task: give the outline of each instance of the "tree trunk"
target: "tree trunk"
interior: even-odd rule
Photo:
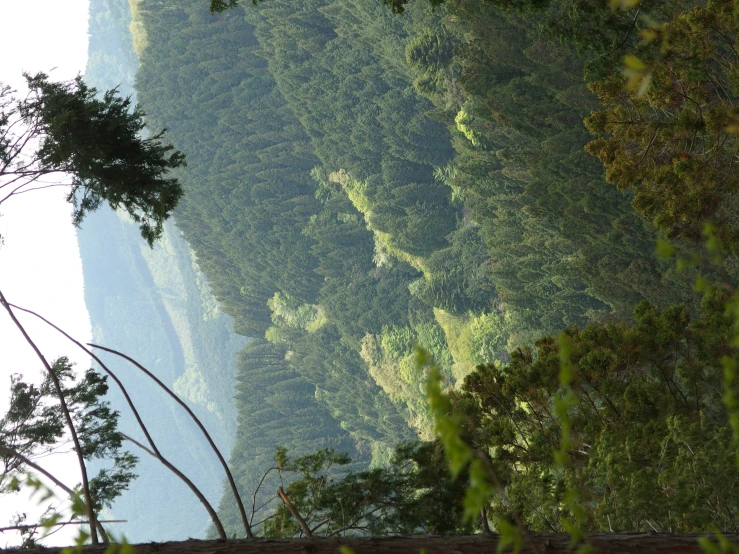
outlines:
[[[498,535],[494,534],[464,536],[407,536],[360,538],[249,539],[204,541],[189,540],[180,542],[152,543],[134,545],[137,554],[339,554],[340,546],[347,546],[356,554],[417,554],[421,551],[431,554],[491,554],[497,551]],[[699,533],[683,534],[614,534],[589,534],[589,539],[596,553],[610,554],[635,552],[653,554],[679,554],[703,552],[697,541],[699,537],[712,535]],[[549,554],[570,553],[574,551],[569,545],[570,537],[565,534],[532,534],[527,536],[520,554]],[[25,549],[23,554],[60,554],[61,548]],[[82,548],[82,554],[104,554],[105,546],[90,546]],[[726,538],[734,544],[739,544],[739,534],[726,534]],[[503,552],[511,552],[510,546]]]

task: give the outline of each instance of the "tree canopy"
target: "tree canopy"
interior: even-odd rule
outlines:
[[[96,475],[90,478],[89,487],[93,513],[98,513],[105,508],[110,508],[117,497],[128,489],[129,484],[136,476],[134,472],[137,458],[122,448],[123,436],[117,428],[119,414],[103,399],[108,389],[107,378],[90,369],[79,378],[75,376],[73,368],[68,359],[62,356],[51,364],[51,369],[61,384],[63,397],[80,440],[80,455],[85,461],[100,460],[104,462]],[[6,495],[20,492],[22,482],[27,480],[27,473],[52,477],[55,485],[59,485],[52,468],[45,469],[38,464],[41,459],[62,449],[67,441],[63,411],[51,374],[46,374],[40,384],[29,383],[20,375],[11,375],[11,392],[8,410],[0,419],[0,462],[4,466],[0,479],[0,494]],[[74,506],[84,505],[79,485],[67,486],[61,485],[70,496]],[[35,544],[38,526],[28,526],[25,531],[24,547]],[[60,516],[48,513],[47,523],[55,524]],[[84,509],[74,508],[76,515],[86,515]]]
[[[645,302],[635,308],[635,325],[618,324],[565,330],[573,379],[569,385],[574,393],[568,412],[569,447],[562,467],[551,454],[559,448],[563,424],[555,405],[563,393],[560,379],[561,343],[551,336],[538,340],[534,349],[524,348],[511,352],[510,364],[485,364],[469,375],[451,403],[464,415],[463,438],[488,455],[508,498],[493,497],[489,510],[490,516],[514,521],[514,513],[519,514],[527,529],[538,532],[563,532],[562,519],[577,520],[585,531],[689,532],[712,528],[733,532],[737,526],[735,500],[738,471],[729,422],[721,400],[724,369],[722,357],[736,355],[725,334],[732,324],[724,313],[725,292],[714,292],[706,297],[700,317],[692,319],[683,305],[660,311]],[[575,491],[581,514],[572,514],[564,499],[568,491]]]
[[[622,79],[608,76],[591,84],[603,107],[587,119],[588,128],[599,137],[588,144],[588,151],[599,158],[607,169],[606,178],[620,188],[634,190],[633,206],[671,235],[701,241],[704,227],[708,223],[722,242],[736,253],[739,246],[739,234],[733,200],[739,187],[733,166],[737,152],[739,121],[736,107],[737,53],[734,47],[737,28],[733,2],[718,1],[687,10],[663,26],[651,31],[650,39],[628,57],[631,86],[625,89]]]
[[[0,204],[14,195],[40,188],[62,186],[70,188],[66,199],[74,205],[73,223],[79,225],[87,213],[95,210],[105,201],[114,209],[124,209],[139,225],[142,237],[151,245],[161,236],[164,221],[170,216],[182,195],[182,189],[177,179],[168,175],[170,171],[185,164],[184,155],[163,141],[164,130],[145,139],[144,113],[139,107],[132,108],[131,98],[121,98],[114,88],[100,95],[95,88],[88,87],[80,77],[68,82],[51,82],[46,74],[41,73],[26,76],[30,93],[22,100],[14,100],[8,87],[0,88],[0,187]]]
[[[134,11],[141,65],[135,87],[150,119],[188,152],[189,167],[180,174],[185,192],[175,216],[216,296],[240,333],[256,338],[238,356],[238,431],[231,461],[241,487],[259,503],[279,491],[260,532],[282,536],[315,533],[452,532],[486,525],[488,515],[498,530],[520,523],[522,531],[561,532],[576,523],[588,531],[735,529],[735,480],[729,371],[734,360],[733,321],[724,311],[736,284],[735,235],[735,11],[729,2],[619,2],[584,0],[447,1],[435,12],[424,2],[391,2],[399,17],[378,3],[343,0],[270,1],[240,7],[235,0],[212,2],[210,15],[199,0],[167,5],[157,0],[141,0]],[[431,371],[415,362],[416,345],[431,353],[450,387],[450,408],[461,423],[460,440],[497,476],[500,495],[478,495],[485,512],[478,522],[464,521],[463,486],[447,477],[422,384]],[[706,268],[702,232],[718,238],[731,254],[724,265]],[[697,264],[707,279],[723,279],[701,303],[693,288]],[[679,266],[654,255],[658,240],[691,256]],[[233,503],[225,495],[219,509],[229,534],[240,532]],[[259,490],[260,479],[277,445],[275,468]],[[392,449],[417,434],[426,442]],[[566,357],[572,381],[559,379]]]

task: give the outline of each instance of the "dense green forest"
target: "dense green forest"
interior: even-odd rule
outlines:
[[[351,455],[349,490],[391,482],[407,496],[373,525],[409,532],[430,516],[415,503],[442,462],[435,447],[394,447],[412,439],[434,440],[433,420],[424,389],[429,369],[416,363],[416,344],[432,355],[452,393],[453,406],[472,423],[463,438],[495,459],[511,502],[487,505],[491,516],[512,519],[512,510],[522,513],[529,529],[559,532],[564,490],[574,484],[589,508],[582,520],[588,529],[671,529],[732,528],[734,516],[696,509],[715,491],[731,496],[735,469],[722,473],[732,455],[709,445],[728,440],[718,374],[731,322],[720,315],[728,293],[702,298],[694,289],[697,272],[731,290],[735,282],[736,261],[731,256],[718,268],[704,263],[703,228],[727,253],[736,252],[731,170],[735,149],[734,17],[725,3],[644,2],[639,15],[584,0],[528,2],[448,0],[434,9],[428,2],[392,2],[394,10],[377,0],[272,0],[211,14],[204,1],[108,0],[91,12],[91,47],[87,78],[100,87],[121,86],[128,93],[134,72],[136,94],[153,128],[168,128],[167,138],[187,155],[187,167],[176,171],[185,191],[162,247],[169,255],[137,251],[161,297],[156,304],[182,345],[172,351],[175,390],[227,421],[231,378],[235,375],[236,427],[221,427],[232,439],[231,464],[244,495],[251,496],[279,446],[298,456],[326,448]],[[569,472],[550,461],[560,428],[547,409],[556,403],[558,354],[553,336],[565,329],[575,345],[580,409],[574,416],[587,465],[574,456]],[[210,291],[238,334],[252,338],[233,361],[237,340],[226,333],[222,314],[208,330],[193,323],[217,312]],[[288,492],[314,514],[330,514],[335,495],[311,499],[297,484]],[[234,502],[225,493],[219,510],[229,534],[242,534]],[[697,474],[684,473],[675,462],[715,467],[717,476],[696,493]],[[657,242],[669,240],[687,261],[680,267],[656,255]],[[299,532],[284,510],[264,528],[270,534]],[[643,450],[642,459],[616,466],[613,459],[624,447]],[[230,367],[207,372],[205,359],[225,363],[218,351],[228,344]],[[446,482],[443,502],[461,503],[462,488]],[[648,92],[624,88],[623,56],[633,85],[651,84]],[[445,532],[469,529],[458,512],[448,527],[430,526]],[[676,92],[684,82],[710,110],[697,110],[689,93]],[[266,501],[280,482],[273,474],[259,494]],[[690,459],[681,447],[691,436],[700,455]],[[654,468],[653,459],[669,454],[672,470]],[[409,464],[417,468],[398,481],[391,471]],[[194,253],[198,271],[178,237],[180,231]],[[189,263],[187,281],[170,270]],[[688,359],[665,372],[665,359]],[[630,489],[612,478],[615,473],[629,479]],[[378,491],[377,503],[397,492]]]

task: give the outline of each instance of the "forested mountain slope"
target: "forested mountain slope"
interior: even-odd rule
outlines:
[[[431,437],[431,421],[422,390],[426,374],[416,366],[411,348],[418,343],[432,353],[452,386],[481,363],[508,358],[508,351],[569,326],[631,319],[633,306],[646,299],[661,307],[680,300],[694,305],[691,274],[679,274],[653,255],[658,232],[632,209],[630,195],[605,182],[602,165],[583,150],[591,137],[581,122],[597,105],[584,83],[583,70],[597,60],[541,33],[541,13],[516,13],[471,0],[451,0],[434,13],[425,2],[410,4],[400,18],[374,0],[276,0],[210,15],[201,0],[188,0],[174,4],[142,0],[133,3],[137,50],[141,64],[135,80],[138,97],[153,128],[168,128],[168,138],[187,155],[188,166],[178,173],[186,191],[175,217],[222,309],[233,318],[236,332],[257,338],[238,356],[238,428],[232,463],[245,493],[251,493],[277,444],[302,451],[328,446],[354,453],[361,462],[383,463],[391,446],[416,435]],[[223,502],[230,532],[239,532],[229,500]]]
[[[294,363],[295,368],[320,390],[317,394],[358,440],[383,439],[389,444],[410,434],[405,422],[381,389],[369,381],[357,351],[335,340],[339,332],[327,309],[318,303],[324,276],[315,271],[320,262],[318,247],[327,247],[333,264],[348,265],[359,276],[372,269],[372,236],[364,227],[359,215],[345,198],[341,209],[349,213],[331,218],[347,230],[332,236],[344,241],[347,252],[332,256],[342,245],[319,243],[305,229],[315,222],[321,203],[315,193],[319,186],[309,171],[319,163],[312,153],[308,139],[276,88],[262,58],[255,54],[258,46],[244,18],[227,17],[213,18],[200,12],[197,5],[155,13],[146,12],[147,3],[140,4],[150,41],[142,57],[142,67],[136,79],[140,99],[154,124],[166,123],[171,139],[179,143],[188,156],[188,169],[182,175],[187,191],[176,217],[225,309],[235,317],[236,330],[264,335],[272,322],[284,321],[284,334],[307,335],[311,344],[327,344],[337,351],[331,357],[292,347],[293,356],[301,356],[305,363]],[[353,296],[357,304],[367,299],[370,306],[356,305],[365,321],[384,316],[386,325],[396,320],[376,290],[391,289],[400,297],[399,315],[409,295],[405,284],[394,271],[378,277],[359,277],[354,287],[364,294]],[[213,88],[223,79],[228,80],[217,99],[209,99]],[[184,86],[179,76],[185,74],[191,87]],[[271,315],[268,303],[283,316]],[[306,312],[301,318],[291,312]],[[335,369],[326,368],[324,364],[335,364]],[[403,270],[415,274],[411,267]]]
[[[141,66],[136,78],[138,96],[154,127],[168,127],[169,137],[188,156],[188,167],[179,174],[187,191],[175,216],[224,310],[234,318],[236,332],[267,339],[246,348],[239,361],[239,429],[232,461],[247,492],[260,474],[251,449],[279,442],[302,450],[307,444],[290,435],[305,419],[266,428],[265,403],[278,419],[291,398],[327,428],[316,444],[353,446],[381,463],[388,447],[417,433],[430,437],[430,419],[421,388],[425,377],[413,362],[412,347],[416,342],[432,352],[452,384],[479,364],[507,356],[507,350],[569,325],[629,319],[634,305],[645,298],[660,306],[690,298],[691,276],[680,276],[653,255],[657,232],[631,209],[630,197],[605,182],[601,165],[582,149],[590,138],[581,121],[597,105],[582,81],[584,61],[567,47],[545,41],[534,20],[468,0],[453,1],[434,14],[426,3],[411,4],[401,18],[374,1],[278,0],[212,15],[196,0],[169,5],[143,0],[135,5]]]

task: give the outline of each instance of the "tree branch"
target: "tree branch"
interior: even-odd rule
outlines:
[[[41,524],[43,523],[0,527],[0,532],[15,530],[22,530],[35,529],[39,527],[59,527],[69,525],[88,525],[89,521],[84,521],[70,520],[70,521],[48,524]],[[126,523],[128,520],[99,520],[98,523]]]
[[[278,489],[278,494],[283,503],[293,516],[299,525],[303,533],[307,537],[313,536],[309,527],[306,522],[300,514],[287,496],[282,487],[280,486]]]
[[[82,478],[82,485],[87,511],[88,519],[91,523],[90,530],[90,537],[93,544],[99,543],[96,528],[96,517],[90,491],[88,478],[80,443],[73,421],[66,402],[61,384],[56,374],[47,361],[35,343],[30,337],[16,317],[2,292],[0,290],[0,304],[2,304],[15,324],[41,361],[49,375],[55,387],[62,411],[74,443]]]
[[[211,505],[205,497],[189,478],[161,455],[154,452],[134,439],[122,433],[124,438],[137,446],[153,457],[157,459],[171,471],[177,475],[192,491],[203,505],[210,516],[221,540],[227,540],[227,536],[220,520],[217,514]]]
[[[267,470],[262,476],[259,483],[254,492],[253,497],[253,501],[251,510],[250,525],[255,515],[256,511],[259,511],[255,508],[256,504],[256,501],[258,493],[262,486],[267,476],[274,470],[278,470],[281,468],[276,467],[272,467]],[[264,503],[260,508],[264,506]]]
[[[492,533],[489,524],[485,507],[483,506],[481,509],[481,514],[482,532],[486,534]]]
[[[231,472],[226,461],[221,454],[210,435],[204,426],[187,404],[173,392],[160,380],[151,372],[132,358],[122,353],[110,348],[88,343],[89,346],[103,350],[128,360],[146,374],[153,380],[171,397],[182,406],[198,426],[204,435],[221,464],[225,472],[233,494],[237,503],[247,538],[254,538],[244,506]]]
[[[161,455],[158,449],[147,429],[126,389],[120,380],[93,352],[56,325],[34,311],[9,303],[10,306],[16,309],[30,314],[36,317],[60,333],[94,359],[101,367],[114,381],[118,386],[123,394],[135,418],[153,451],[158,455]]]
[[[52,474],[23,455],[13,449],[0,445],[0,452],[18,459],[23,463],[42,474],[58,487],[74,498],[78,495],[74,490],[67,486],[59,480]],[[107,543],[107,535],[100,521],[96,519],[95,524],[100,532],[104,542]]]

